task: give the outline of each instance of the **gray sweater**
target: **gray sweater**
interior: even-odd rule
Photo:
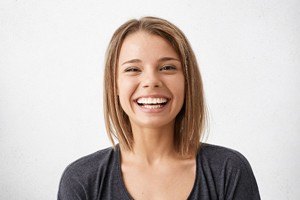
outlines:
[[[197,155],[196,170],[196,179],[192,190],[188,198],[191,200],[197,199],[204,200],[260,200],[259,190],[253,173],[250,164],[242,154],[234,150],[214,145],[203,143]],[[133,199],[127,190],[123,181],[120,162],[120,152],[118,144],[115,149],[110,147],[99,151],[75,161],[66,168],[62,176],[59,187],[58,196],[58,200],[98,200],[102,199],[125,200]]]

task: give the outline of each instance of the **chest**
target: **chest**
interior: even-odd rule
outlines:
[[[190,165],[178,166],[163,166],[156,168],[152,168],[134,167],[130,167],[122,166],[122,172],[123,180],[127,190],[134,199],[149,199],[153,200],[164,199],[164,200],[171,199],[173,200],[178,199],[187,199],[193,188],[195,181],[196,168],[195,164],[191,163]]]

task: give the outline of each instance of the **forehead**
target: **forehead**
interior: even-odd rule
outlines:
[[[167,40],[160,36],[152,34],[142,31],[138,31],[138,32],[128,35],[124,40],[120,50],[119,59],[119,64],[129,59],[139,59],[146,62],[149,61],[153,61],[157,60],[162,57],[173,57],[179,59],[179,57],[175,50],[172,46]]]

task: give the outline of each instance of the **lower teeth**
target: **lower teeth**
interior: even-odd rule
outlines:
[[[155,109],[160,108],[163,106],[161,105],[143,105],[143,107],[151,109]]]

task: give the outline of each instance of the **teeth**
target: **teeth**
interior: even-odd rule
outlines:
[[[143,105],[143,107],[150,109],[157,109],[162,107],[162,105]]]
[[[165,98],[139,98],[137,101],[137,103],[142,104],[157,104],[166,103],[167,101],[167,99]]]

